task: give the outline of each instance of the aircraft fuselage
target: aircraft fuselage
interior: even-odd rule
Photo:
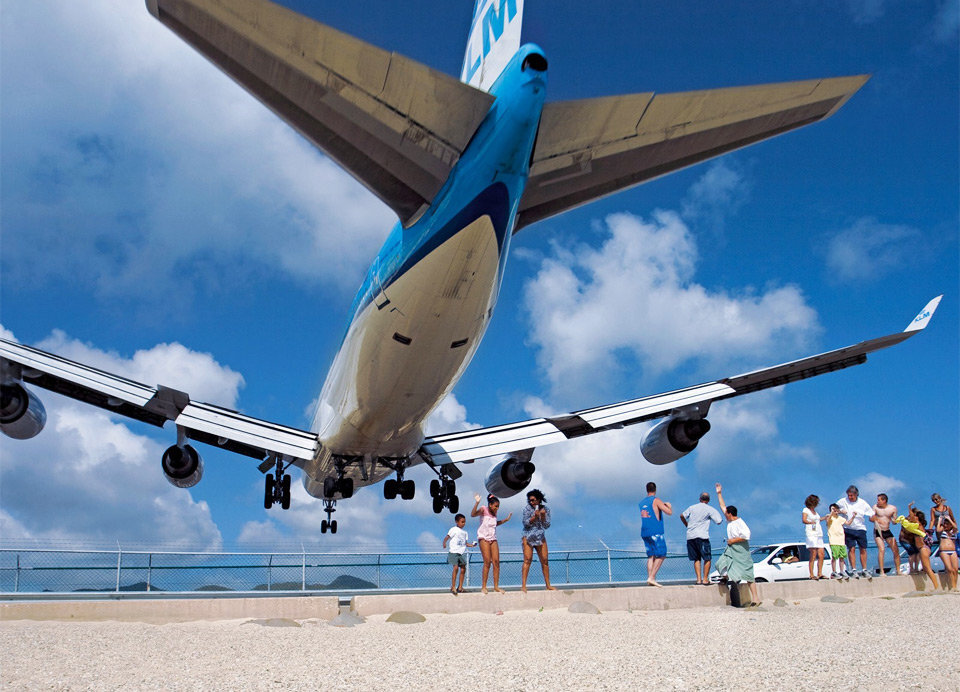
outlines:
[[[304,484],[312,495],[321,496],[320,486],[338,458],[364,459],[364,471],[352,468],[347,474],[373,483],[391,472],[376,459],[404,459],[416,453],[424,437],[423,421],[454,387],[476,351],[490,321],[500,287],[520,199],[524,191],[546,89],[546,73],[525,65],[530,54],[541,54],[536,45],[523,46],[489,92],[496,97],[491,109],[430,208],[411,226],[396,224],[369,270],[353,304],[351,320],[322,390],[312,427],[319,437],[321,451],[305,468]]]

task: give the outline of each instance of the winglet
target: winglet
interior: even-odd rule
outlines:
[[[929,322],[938,306],[943,296],[941,294],[928,302],[921,312],[914,318],[903,332],[912,332],[921,330],[925,328]]]

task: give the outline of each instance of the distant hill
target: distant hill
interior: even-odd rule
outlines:
[[[340,589],[352,590],[357,589],[376,589],[376,584],[351,575],[340,575],[334,579],[331,583],[326,585],[318,583],[307,583],[304,590],[309,591]],[[251,590],[258,591],[299,591],[303,588],[301,582],[278,582],[270,585],[269,590],[267,584],[259,584]]]

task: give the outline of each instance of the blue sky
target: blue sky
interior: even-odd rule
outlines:
[[[927,332],[848,371],[715,405],[700,449],[670,467],[651,467],[637,452],[642,426],[538,450],[535,482],[553,507],[552,546],[637,545],[643,485],[654,479],[679,511],[720,480],[759,540],[800,537],[802,500],[812,492],[831,502],[853,481],[868,499],[884,490],[898,506],[915,499],[924,509],[933,490],[960,506],[958,450],[958,1],[589,3],[527,0],[523,40],[539,43],[550,62],[549,100],[645,91],[667,92],[865,73],[874,76],[837,115],[824,122],[677,173],[529,227],[516,236],[495,319],[469,371],[430,423],[433,433],[577,409],[703,382],[898,331],[935,295],[946,294]],[[388,209],[147,14],[139,0],[74,3],[11,0],[2,11],[0,102],[0,292],[3,334],[152,384],[162,383],[269,420],[304,427],[341,335],[353,293],[394,219]],[[293,509],[262,509],[262,478],[250,460],[204,447],[205,479],[188,492],[167,485],[158,462],[175,433],[125,421],[47,394],[48,428],[28,443],[0,440],[0,535],[27,543],[261,549],[303,545],[333,550],[438,548],[451,519],[431,513],[422,470],[416,501],[384,501],[377,486],[340,505],[340,533],[320,536],[321,505],[295,484]],[[472,3],[374,0],[360,4],[285,0],[295,10],[454,75],[459,73]],[[481,488],[487,464],[478,461],[459,484],[462,502]],[[519,547],[519,521],[501,527],[503,550]],[[685,537],[677,518],[667,521],[667,540],[677,549]],[[522,508],[520,496],[504,501],[503,514]]]

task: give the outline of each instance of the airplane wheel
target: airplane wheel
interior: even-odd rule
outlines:
[[[384,498],[390,500],[396,498],[398,490],[397,485],[397,481],[394,479],[389,479],[385,481],[383,488]]]
[[[329,499],[333,497],[336,491],[337,483],[335,477],[329,476],[324,479],[323,486],[323,494],[325,498]]]
[[[324,534],[327,532],[328,526],[328,522],[325,518],[321,523],[321,533]]]
[[[273,474],[267,474],[265,482],[264,505],[265,509],[270,509],[273,505],[273,498],[275,483]]]
[[[332,534],[336,534],[337,530],[337,520],[332,520],[330,523],[330,531]]]
[[[351,478],[344,478],[339,481],[339,490],[341,495],[344,499],[352,497],[354,490],[354,480]]]
[[[440,514],[443,509],[443,497],[433,497],[433,510],[435,514]]]
[[[415,484],[413,480],[409,480],[401,482],[400,493],[403,500],[412,500],[415,495]]]
[[[289,474],[285,474],[282,479],[281,486],[282,496],[281,503],[282,509],[286,510],[290,508],[291,492],[291,477]]]
[[[452,514],[456,514],[459,509],[459,500],[458,496],[454,495],[449,499],[449,509]]]
[[[441,485],[439,479],[432,479],[430,485],[430,496],[434,498],[438,497],[441,493]]]

